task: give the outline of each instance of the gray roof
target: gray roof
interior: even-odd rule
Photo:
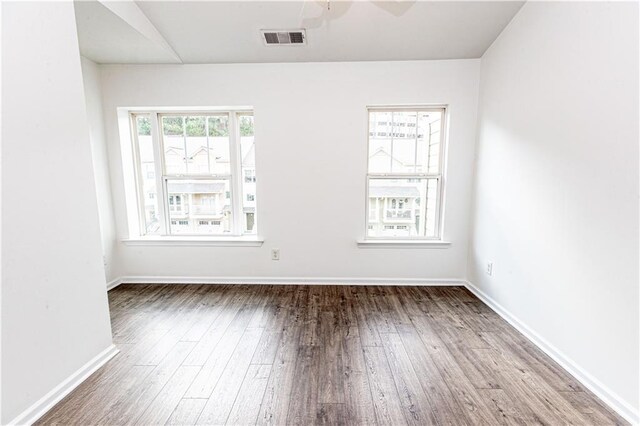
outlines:
[[[379,198],[398,197],[418,198],[421,195],[416,187],[406,186],[371,186],[369,189],[369,197]]]
[[[168,192],[171,193],[221,193],[225,191],[225,184],[221,182],[210,182],[202,181],[204,182],[190,181],[174,181],[168,183]]]

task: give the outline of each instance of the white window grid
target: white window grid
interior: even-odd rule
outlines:
[[[445,155],[447,139],[446,132],[448,117],[448,105],[443,105],[421,106],[370,106],[366,108],[366,117],[367,171],[365,186],[365,240],[441,240],[443,231],[443,217]],[[379,173],[369,173],[371,150],[370,137],[374,136],[371,131],[371,112],[441,112],[440,135],[440,143],[438,155],[438,173],[405,173],[401,172]],[[436,199],[434,235],[414,236],[370,236],[368,231],[373,229],[369,217],[369,191],[370,181],[377,179],[413,179],[426,180],[427,190],[429,180],[436,180]],[[417,120],[418,114],[416,114],[415,138],[417,159],[417,141],[418,131]],[[426,227],[426,209],[427,199],[421,201],[425,206],[425,213],[422,225]],[[393,147],[393,129],[388,135],[391,140],[391,147]],[[393,157],[391,152],[391,162]]]
[[[239,116],[253,116],[253,110],[197,111],[163,111],[148,110],[140,111],[130,112],[130,122],[133,145],[133,155],[141,236],[146,234],[146,225],[143,184],[136,119],[140,116],[146,116],[150,119],[151,136],[153,149],[155,178],[160,230],[158,234],[162,236],[171,236],[171,225],[176,225],[176,219],[170,219],[170,210],[168,188],[168,180],[225,180],[229,182],[231,210],[231,232],[222,233],[218,235],[233,236],[241,236],[246,234],[243,229],[242,181],[243,177],[239,127]],[[230,161],[230,174],[167,174],[164,159],[164,140],[162,128],[162,117],[178,117],[176,116],[191,117],[202,116],[206,117],[221,116],[228,116]],[[257,218],[254,213],[254,225],[251,234],[257,233]],[[191,234],[181,233],[179,235],[210,236],[216,234]],[[205,120],[207,138],[209,135],[209,119]],[[186,120],[183,120],[183,132],[186,137]],[[252,172],[255,180],[255,167]],[[185,156],[187,151],[185,139]]]

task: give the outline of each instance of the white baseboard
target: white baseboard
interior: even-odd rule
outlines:
[[[636,425],[640,423],[640,414],[629,404],[621,398],[614,392],[579,366],[571,359],[494,300],[489,296],[469,281],[465,281],[465,286],[483,302],[509,323],[539,348],[544,352],[612,409],[632,424]]]
[[[121,278],[117,278],[107,283],[107,291],[111,290],[117,287],[121,284],[122,284],[122,280]]]
[[[7,425],[30,425],[35,422],[85,380],[120,351],[113,345],[111,345],[92,359],[35,403],[9,423]]]
[[[466,281],[462,279],[427,279],[405,278],[373,278],[307,277],[195,277],[191,276],[187,277],[171,276],[123,276],[118,279],[118,285],[123,283],[132,284],[281,284],[330,285],[395,285],[418,286],[464,286]]]

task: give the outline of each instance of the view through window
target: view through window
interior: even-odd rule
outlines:
[[[150,111],[146,112],[136,112],[131,115],[135,145],[137,178],[142,234],[150,235],[239,235],[256,233],[256,182],[253,114],[249,111],[233,111],[202,113],[171,113]]]
[[[440,199],[442,191],[442,150],[445,108],[369,108],[369,115],[367,198],[367,238],[394,239],[439,239]]]

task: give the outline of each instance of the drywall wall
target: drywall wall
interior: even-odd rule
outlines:
[[[528,2],[482,58],[474,213],[469,258],[469,281],[555,349],[583,378],[588,376],[606,399],[628,415],[638,411],[638,257],[639,178],[638,119],[638,4],[614,2]],[[486,263],[494,262],[494,276],[485,274]]]
[[[199,277],[409,278],[418,279],[465,278],[479,71],[479,60],[446,61],[209,65],[101,65],[103,101],[117,230],[120,240],[128,237],[123,175],[116,114],[117,107],[150,107],[253,106],[255,111],[258,227],[266,243],[261,247],[153,247],[118,245],[120,268],[124,276]],[[367,105],[448,104],[450,112],[444,226],[444,239],[453,243],[446,249],[361,249],[355,243],[365,235],[365,182],[367,159]],[[269,252],[272,247],[281,249],[281,261],[271,261]]]
[[[2,425],[10,422],[112,344],[102,260],[96,197],[73,6],[72,2],[2,2],[2,11],[2,310]]]
[[[116,239],[108,164],[108,154],[104,132],[104,126],[102,106],[102,94],[100,85],[99,66],[89,59],[81,57],[82,72],[83,78],[86,109],[88,118],[93,166],[96,189],[102,244],[102,249],[105,271],[106,282],[109,283],[118,277],[118,272],[113,268],[117,267],[114,257]]]

